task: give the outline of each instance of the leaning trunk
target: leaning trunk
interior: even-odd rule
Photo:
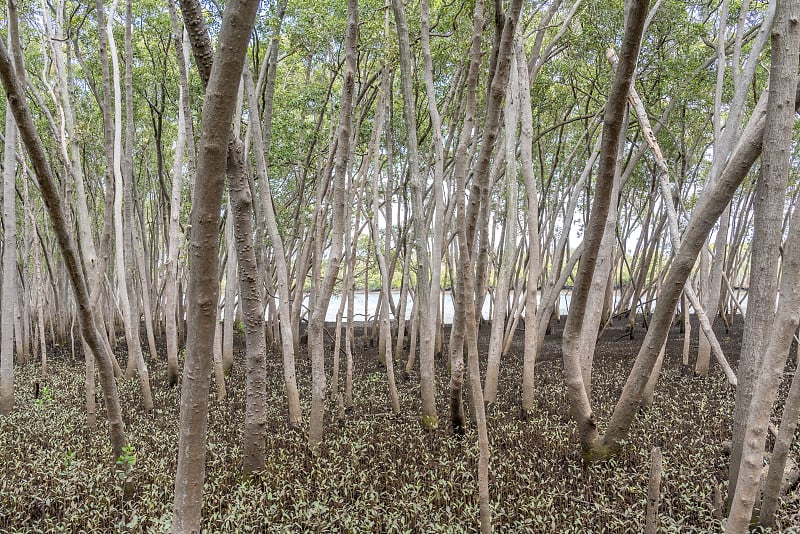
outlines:
[[[564,372],[572,413],[577,422],[580,442],[585,459],[590,460],[603,452],[597,450],[598,431],[583,377],[580,355],[572,341],[580,336],[584,328],[584,314],[608,216],[612,203],[612,197],[619,146],[620,133],[624,127],[623,120],[626,103],[638,55],[649,1],[631,1],[618,67],[605,109],[600,162],[591,213],[584,237],[584,247],[573,291],[573,296],[564,332]]]

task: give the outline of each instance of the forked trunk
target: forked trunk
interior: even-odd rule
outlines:
[[[605,456],[605,451],[599,450],[597,442],[599,434],[584,380],[580,356],[574,341],[582,335],[584,328],[585,311],[607,221],[611,207],[621,132],[626,126],[623,122],[628,95],[638,55],[649,1],[630,1],[619,64],[605,109],[600,161],[591,213],[583,240],[584,246],[573,291],[573,296],[563,336],[564,371],[567,390],[573,416],[577,422],[579,437],[585,460],[591,460],[598,456]],[[605,282],[607,274],[600,275]]]

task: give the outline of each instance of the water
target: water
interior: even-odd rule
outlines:
[[[353,321],[358,322],[363,322],[366,316],[366,320],[373,320],[376,312],[380,294],[380,291],[371,291],[365,296],[364,290],[354,292],[354,306]],[[439,306],[443,308],[443,318],[444,324],[452,324],[454,315],[454,305],[451,291],[444,291],[443,296],[443,304],[441,301]],[[341,295],[332,295],[326,314],[325,321],[331,323],[335,323],[341,300]],[[559,296],[559,309],[562,316],[567,314],[572,295],[571,289],[563,289]],[[483,304],[481,312],[484,319],[489,319],[492,303],[492,296],[487,294]],[[747,307],[747,290],[737,288],[735,291],[737,300],[745,311]],[[640,301],[636,312],[641,312],[642,306],[647,305],[651,312],[655,309],[656,301],[654,300],[646,304]],[[406,319],[410,319],[413,303],[408,295],[405,313]],[[400,294],[399,290],[392,290],[393,301],[399,306],[399,301]],[[343,322],[347,322],[349,318],[346,304],[343,313]],[[307,310],[309,306],[309,296],[305,296],[303,306]],[[618,289],[614,296],[614,304],[616,305],[620,297]],[[537,291],[537,302],[541,302],[541,291]],[[513,290],[509,297],[509,304],[515,296]],[[393,315],[390,309],[390,317],[394,319]]]
[[[355,292],[353,305],[354,311],[353,320],[360,323],[365,319],[370,320],[374,319],[380,295],[380,291],[371,291],[365,296],[364,290]],[[439,305],[443,307],[443,324],[452,324],[454,315],[454,305],[451,291],[445,291],[443,295],[444,302]],[[335,322],[341,301],[341,295],[333,295],[326,314],[325,322]],[[562,315],[567,314],[573,291],[566,289],[559,294],[559,308]],[[489,319],[492,303],[492,298],[488,293],[483,303],[481,312],[484,319]],[[736,289],[737,298],[741,303],[742,308],[746,310],[747,304],[747,290]],[[410,318],[413,304],[411,298],[407,296],[407,303],[405,312],[406,320]],[[643,305],[649,306],[651,312],[655,309],[656,301],[654,300],[646,304],[641,301],[636,311],[640,312]],[[393,290],[392,295],[393,301],[399,306],[399,300],[400,294],[399,290]],[[349,318],[346,304],[343,313],[343,322],[347,322]],[[620,297],[619,291],[615,291],[614,304],[616,305]],[[541,291],[537,291],[537,302],[541,301]],[[515,295],[513,290],[508,298],[510,303]],[[304,300],[304,306],[308,308],[308,295]],[[390,318],[394,318],[390,310]]]
[[[379,291],[370,292],[365,296],[364,291],[356,291],[353,298],[353,320],[360,323],[365,319],[372,320],[375,315],[380,295]],[[454,304],[451,290],[443,293],[443,302],[439,302],[443,309],[443,324],[452,324],[454,316]],[[325,322],[335,322],[342,298],[340,295],[333,295],[327,310]],[[559,298],[559,306],[562,314],[566,314],[571,296],[571,291],[563,290]],[[484,319],[489,319],[491,306],[491,298],[488,294],[484,301],[481,312]],[[405,310],[406,319],[410,319],[413,303],[411,298],[407,296],[406,312]],[[399,306],[400,291],[394,290],[392,294],[393,301]],[[343,323],[349,320],[346,303],[343,314]],[[303,306],[308,307],[308,296],[305,296]],[[540,291],[536,300],[540,300],[541,296]],[[515,297],[513,291],[509,298]],[[390,310],[390,317],[394,318]]]

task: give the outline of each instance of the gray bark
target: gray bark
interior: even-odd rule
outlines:
[[[266,440],[266,348],[263,314],[264,310],[261,283],[263,276],[257,264],[253,240],[252,217],[252,198],[247,178],[244,157],[244,148],[240,140],[234,139],[228,150],[228,166],[227,171],[234,222],[240,292],[240,302],[244,315],[246,351],[245,418],[243,437],[243,468],[246,477],[265,468]]]
[[[592,210],[587,224],[583,242],[584,246],[573,291],[571,306],[573,312],[568,315],[564,331],[564,372],[572,413],[578,425],[579,438],[585,459],[590,460],[594,457],[598,434],[596,423],[584,382],[580,357],[571,341],[578,338],[584,327],[584,310],[586,306],[608,215],[611,206],[619,146],[620,133],[625,126],[622,121],[640,47],[641,37],[649,1],[631,1],[619,63],[605,109],[600,160]]]
[[[188,97],[188,75],[186,67],[188,60],[188,37],[179,22],[172,1],[168,3],[171,18],[173,37],[177,44],[176,49],[180,77],[177,131],[170,198],[167,251],[168,255],[164,293],[165,302],[164,307],[168,368],[167,375],[168,385],[173,386],[177,384],[179,375],[178,350],[178,265],[180,245],[180,208],[182,193],[184,153],[186,145],[187,131],[187,121],[191,118],[186,116],[185,110]]]
[[[728,507],[732,504],[731,500],[736,490],[739,466],[742,459],[743,440],[762,356],[767,345],[769,328],[774,316],[778,281],[779,249],[782,236],[782,216],[786,193],[787,175],[769,180],[761,178],[756,182],[753,212],[753,238],[751,246],[751,255],[748,306],[748,312],[745,320],[738,372],[740,385],[737,389],[733,414],[731,459],[729,472]],[[768,150],[766,145],[769,133],[776,125],[768,122],[764,130],[765,156]],[[778,27],[780,18],[777,13],[773,36],[774,41],[777,31],[787,31]],[[772,60],[774,65],[778,51],[773,44]],[[777,8],[783,8],[786,4],[776,1]],[[774,83],[771,76],[770,84]]]
[[[324,426],[325,398],[326,380],[324,366],[324,341],[323,337],[325,315],[337,277],[343,254],[343,238],[345,226],[345,195],[346,183],[345,176],[350,165],[350,149],[357,62],[358,0],[347,0],[347,24],[345,44],[345,65],[340,114],[337,127],[338,137],[333,179],[332,184],[332,218],[331,229],[332,237],[324,279],[317,278],[317,289],[308,325],[309,348],[312,370],[312,396],[308,442],[311,449],[316,450],[322,441]],[[317,254],[317,260],[321,261],[321,255]],[[322,206],[318,205],[316,209],[321,210]]]
[[[763,527],[775,527],[775,516],[782,493],[785,489],[784,483],[786,466],[800,415],[800,373],[795,371],[784,405],[779,431],[772,452],[762,498],[759,522]]]
[[[413,218],[413,235],[418,267],[416,292],[419,330],[419,358],[422,405],[422,423],[425,429],[432,430],[438,428],[438,416],[435,398],[434,350],[435,321],[431,314],[431,283],[430,278],[432,261],[428,249],[428,235],[423,200],[426,188],[420,173],[420,160],[417,135],[416,113],[412,88],[412,68],[408,25],[402,0],[391,0],[397,29],[399,50],[399,60],[404,116],[406,124],[409,173],[412,192]]]
[[[659,520],[658,519],[658,511],[660,496],[660,487],[662,475],[662,465],[663,459],[661,451],[659,447],[653,447],[651,454],[651,462],[649,482],[648,487],[647,504],[644,534],[656,534],[658,531]]]
[[[0,415],[8,416],[14,408],[14,311],[17,298],[16,239],[16,197],[15,193],[16,169],[17,132],[13,114],[6,112],[5,129],[3,177],[3,244],[2,313],[0,339]]]
[[[19,129],[20,136],[26,148],[64,260],[77,303],[82,335],[90,349],[99,357],[101,382],[105,401],[114,461],[119,457],[125,444],[124,426],[112,364],[113,356],[103,343],[97,329],[87,286],[81,269],[77,250],[67,224],[62,200],[52,171],[26,101],[24,89],[12,66],[5,44],[0,42],[0,75],[10,106]]]
[[[225,287],[223,309],[223,320],[221,346],[221,355],[222,363],[225,374],[230,374],[234,364],[233,341],[236,318],[236,298],[238,281],[237,276],[237,267],[238,259],[234,225],[234,217],[233,212],[232,199],[229,195],[228,208],[228,214],[225,221],[225,235],[227,251],[227,260],[225,268]],[[228,168],[228,173],[232,172],[236,169]]]
[[[131,242],[126,236],[126,230],[123,224],[123,204],[125,203],[126,179],[130,185],[133,178],[133,122],[131,20],[131,4],[129,0],[125,3],[127,7],[125,38],[125,46],[127,51],[125,82],[126,120],[126,145],[123,152],[122,139],[123,130],[122,113],[122,104],[123,92],[120,86],[121,78],[117,52],[113,37],[113,12],[109,18],[108,30],[114,75],[114,156],[115,198],[114,203],[116,272],[128,354],[128,366],[127,373],[129,377],[138,374],[142,394],[144,411],[153,411],[153,402],[148,370],[144,360],[139,332],[140,317],[135,302],[136,296],[134,279],[131,275],[134,263],[132,247],[125,246]],[[132,215],[132,210],[126,210],[128,215]],[[128,201],[128,208],[132,206]]]
[[[506,133],[504,146],[506,163],[505,178],[505,195],[504,234],[503,252],[497,277],[497,285],[491,324],[484,391],[485,401],[490,404],[496,402],[500,369],[500,362],[503,338],[505,328],[509,293],[511,288],[511,279],[512,269],[516,269],[516,261],[518,194],[518,184],[516,155],[517,137],[516,133],[519,114],[519,85],[517,64],[512,50],[511,67],[504,109],[504,116]]]
[[[784,338],[788,335],[788,343],[796,328],[800,287],[794,287],[797,265],[800,255],[792,242],[800,238],[800,219],[795,215],[784,252],[780,290],[781,297],[777,314],[775,310],[782,233],[783,209],[790,166],[789,156],[795,115],[792,100],[796,97],[798,58],[800,51],[800,1],[778,2],[775,24],[772,35],[772,56],[761,172],[756,188],[750,288],[742,347],[742,364],[752,362],[739,373],[754,372],[752,396],[746,409],[734,410],[734,426],[729,485],[729,500],[731,507],[727,532],[737,532],[749,523],[758,486],[753,487],[754,467],[763,453],[763,440],[777,388],[775,373],[781,374],[788,350]],[[793,302],[794,309],[785,310],[785,301]],[[746,417],[744,427],[736,416]],[[784,331],[791,326],[791,332]]]
[[[260,129],[260,125],[254,122],[251,126],[254,146],[256,165],[260,186],[262,217],[273,248],[273,256],[277,277],[278,302],[280,335],[284,374],[284,383],[286,388],[289,423],[293,426],[298,426],[303,422],[296,377],[294,338],[292,330],[289,273],[287,260],[283,240],[279,232],[271,191],[267,169],[266,150],[266,133]],[[257,109],[256,96],[251,77],[245,72],[245,82],[249,108]],[[274,88],[274,74],[273,82],[266,86]],[[276,65],[272,65],[273,71]]]

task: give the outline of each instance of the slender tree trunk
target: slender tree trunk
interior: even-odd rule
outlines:
[[[728,146],[723,146],[722,133],[722,102],[725,74],[727,66],[726,49],[726,43],[729,8],[729,0],[723,0],[719,9],[719,19],[717,31],[717,72],[714,97],[714,115],[713,119],[714,133],[714,157],[716,161],[715,172],[727,154]],[[718,306],[721,275],[725,259],[730,211],[730,206],[727,206],[721,217],[719,228],[717,234],[713,258],[711,264],[711,271],[704,270],[701,275],[702,306],[704,310],[710,310],[713,324]],[[699,335],[699,343],[695,369],[695,373],[700,376],[707,376],[709,368],[711,349],[711,344],[702,330]],[[728,131],[739,127],[731,122],[727,126]],[[734,65],[735,78],[737,77],[738,65]]]
[[[45,380],[48,373],[46,339],[45,328],[44,297],[43,293],[45,288],[44,279],[41,272],[41,265],[39,248],[37,247],[34,252],[34,272],[36,283],[35,296],[37,320],[37,333],[36,337],[39,339],[40,367],[40,377]]]
[[[201,142],[197,163],[197,177],[194,188],[191,220],[192,224],[190,243],[190,269],[188,295],[186,360],[183,373],[179,433],[178,464],[175,485],[173,533],[200,532],[203,481],[205,476],[205,451],[210,365],[219,288],[218,279],[219,222],[230,127],[239,85],[230,81],[240,78],[259,2],[254,0],[234,0],[226,5],[218,41],[218,52],[208,75],[201,122]],[[183,8],[186,26],[207,39],[200,9],[190,11]],[[198,61],[201,72],[206,67]]]
[[[430,25],[428,0],[423,0],[421,4],[421,45],[423,60],[423,75],[430,119],[433,150],[433,181],[432,188],[433,204],[431,212],[432,230],[430,264],[430,287],[428,293],[428,319],[433,330],[433,347],[429,350],[433,351],[434,356],[441,353],[442,347],[441,323],[439,319],[439,305],[442,294],[441,275],[445,227],[445,210],[443,192],[444,164],[444,143],[442,133],[442,122],[438,107],[433,78],[433,66],[430,49]],[[434,389],[435,385],[432,379]]]
[[[395,379],[389,305],[391,288],[387,254],[379,249],[377,245],[380,241],[378,229],[380,209],[380,203],[378,197],[378,179],[381,174],[377,173],[372,184],[372,211],[373,215],[371,225],[373,241],[376,245],[376,255],[381,273],[381,294],[383,301],[380,312],[380,333],[382,352],[386,367],[387,379],[392,410],[395,415],[400,414],[400,402]],[[388,67],[384,64],[381,82],[380,91],[376,105],[375,126],[370,144],[370,152],[378,150],[385,118],[385,110],[387,106],[387,102],[391,102],[390,93],[390,75]],[[372,159],[372,154],[368,154],[368,160]],[[386,239],[389,239],[389,232],[386,232]],[[388,40],[388,26],[386,33]]]
[[[521,122],[520,134],[521,156],[521,166],[527,202],[526,217],[528,232],[528,242],[527,289],[525,305],[525,323],[521,406],[523,417],[534,408],[534,396],[535,362],[540,349],[537,301],[537,294],[541,268],[539,225],[539,199],[536,178],[533,173],[532,152],[533,124],[530,94],[530,83],[527,67],[522,59],[524,55],[523,41],[518,37],[515,41],[515,52],[519,71],[518,88],[520,94]]]
[[[331,227],[332,239],[329,251],[327,269],[318,289],[309,321],[308,330],[309,348],[312,370],[312,396],[308,442],[312,451],[316,451],[323,438],[326,380],[324,366],[324,324],[326,312],[337,276],[342,257],[345,222],[345,176],[350,165],[350,148],[357,59],[358,0],[347,0],[347,25],[345,45],[345,68],[340,113],[337,129],[338,135],[336,159],[332,187],[332,220]]]
[[[684,337],[682,362],[684,366],[688,367],[689,363],[689,355],[691,347],[691,323],[688,297],[684,294],[682,306],[683,324]],[[687,280],[687,284],[691,284],[691,280]]]
[[[454,178],[457,193],[455,201],[455,220],[457,240],[467,239],[466,235],[461,233],[466,223],[466,197],[459,192],[466,191],[469,159],[468,154],[473,132],[477,99],[477,89],[481,63],[481,47],[485,14],[485,3],[481,0],[476,0],[473,15],[472,35],[469,53],[469,66],[466,83],[466,96],[464,121],[455,151]],[[452,296],[454,307],[454,317],[451,331],[450,358],[451,373],[450,382],[450,416],[454,434],[464,434],[465,418],[463,402],[464,362],[463,354],[465,342],[465,308],[468,304],[468,299],[473,299],[473,294],[467,294],[461,286],[462,274],[458,273],[458,280],[452,286]],[[462,264],[461,252],[463,247],[458,242],[458,268],[460,272]]]
[[[134,224],[128,229],[134,254],[131,259],[132,265],[129,269],[133,269],[139,272],[138,280],[141,298],[141,311],[143,315],[150,359],[154,362],[158,355],[155,339],[155,332],[151,294],[153,293],[152,278],[149,273],[145,257],[145,236],[139,225]],[[130,216],[127,220],[137,220],[133,212],[136,210],[136,186],[132,175],[129,187],[126,192],[130,201]]]
[[[3,267],[2,290],[2,312],[0,338],[0,415],[7,416],[14,410],[14,311],[17,298],[16,221],[16,165],[17,131],[13,114],[7,112],[5,122],[4,156],[3,169],[3,244],[2,263]],[[9,32],[8,39],[11,47],[11,40],[13,32]]]
[[[497,278],[497,285],[494,311],[491,324],[484,392],[486,403],[493,404],[496,400],[500,368],[500,360],[507,313],[512,271],[516,269],[517,216],[518,208],[518,183],[516,157],[517,138],[516,134],[519,108],[519,88],[517,64],[512,50],[511,65],[504,110],[505,129],[506,189],[504,224],[505,232],[500,269]]]
[[[491,186],[490,173],[490,159],[499,130],[502,98],[505,94],[513,64],[513,46],[522,3],[516,0],[511,2],[508,10],[499,21],[497,40],[497,60],[491,72],[491,81],[487,97],[486,115],[484,123],[483,140],[474,170],[469,205],[459,227],[459,290],[466,300],[476,294],[477,277],[473,277],[473,270],[487,264],[487,248],[475,248],[478,225],[487,226],[487,221],[481,221],[481,214],[488,218],[489,191]],[[476,306],[466,302],[463,308],[465,331],[465,344],[467,349],[471,396],[478,438],[478,480],[481,532],[485,534],[492,531],[489,497],[489,445],[483,394],[481,386],[478,349],[477,345],[480,305]],[[482,300],[482,292],[477,297]]]
[[[132,72],[133,65],[132,38],[132,9],[131,0],[126,0],[125,33],[125,49],[126,55],[124,96],[126,110],[125,141],[124,152],[122,145],[122,92],[119,86],[120,78],[117,54],[113,39],[111,17],[108,24],[109,40],[114,61],[115,101],[115,151],[114,155],[115,171],[115,237],[118,284],[128,349],[128,375],[137,374],[142,392],[144,410],[148,412],[153,411],[153,399],[150,385],[149,374],[142,351],[140,335],[140,317],[135,287],[135,266],[134,253],[130,237],[130,227],[128,233],[123,222],[123,205],[126,201],[126,192],[132,188],[133,178],[133,146],[134,126]],[[132,198],[128,198],[125,208],[126,220],[133,221]],[[135,368],[131,368],[131,361],[135,362]],[[124,248],[129,248],[126,255]]]
[[[85,371],[84,388],[85,404],[88,429],[94,429],[96,425],[96,415],[97,411],[96,402],[96,393],[95,358],[93,353],[86,342],[82,338],[81,342],[85,361]]]
[[[582,379],[587,399],[591,399],[593,359],[598,336],[603,326],[604,309],[607,298],[607,289],[613,268],[614,246],[619,208],[619,193],[621,186],[621,172],[618,166],[614,173],[610,204],[605,220],[593,275],[583,307],[576,309],[570,308],[570,315],[583,314],[581,329],[576,336],[565,337],[568,346],[579,354]],[[623,128],[619,131],[618,156],[617,162],[621,161],[624,155],[624,149],[629,114],[627,108],[623,112]]]
[[[564,369],[568,395],[573,415],[577,422],[580,441],[585,460],[592,460],[596,456],[603,456],[602,451],[597,450],[598,431],[583,377],[580,356],[573,342],[583,330],[584,313],[611,204],[619,147],[620,133],[625,126],[622,121],[628,94],[633,77],[649,2],[645,0],[630,3],[619,64],[605,109],[600,163],[591,214],[584,237],[584,247],[573,291],[573,296],[564,331]]]
[[[343,293],[341,296],[338,309],[336,315],[333,354],[333,366],[331,378],[331,393],[333,398],[338,398],[339,387],[340,354],[342,351],[342,324],[345,306],[350,299],[348,293]],[[345,267],[343,277],[344,282],[348,282],[351,270],[350,260],[345,257]],[[348,326],[352,321],[348,320]],[[343,286],[349,285],[345,283]],[[347,250],[347,243],[345,247]]]
[[[795,214],[784,251],[780,289],[781,297],[777,314],[775,310],[777,275],[782,236],[782,219],[790,162],[789,155],[795,115],[792,100],[796,99],[798,59],[800,49],[800,1],[790,0],[778,4],[772,36],[772,56],[761,172],[756,191],[750,289],[742,348],[742,360],[754,362],[755,379],[752,395],[747,409],[733,414],[746,416],[746,425],[734,424],[729,486],[730,513],[726,532],[740,532],[745,530],[750,521],[758,487],[759,476],[756,471],[762,464],[764,437],[791,339],[796,329],[800,307],[800,265],[800,251],[795,247],[800,236],[800,217]]]
[[[402,97],[407,136],[407,146],[413,209],[413,232],[417,263],[417,284],[416,293],[418,317],[420,381],[422,401],[422,425],[427,430],[435,430],[438,426],[438,416],[435,399],[434,347],[435,322],[431,316],[431,256],[428,250],[428,231],[423,203],[426,187],[420,174],[420,163],[414,94],[412,90],[412,68],[408,25],[402,0],[391,0],[398,37]]]
[[[239,139],[234,139],[228,149],[228,169],[229,191],[233,212],[238,263],[239,283],[241,290],[241,305],[243,309],[245,321],[245,336],[247,356],[245,394],[245,418],[243,438],[243,468],[246,477],[265,468],[266,440],[266,346],[263,315],[264,310],[261,286],[262,275],[257,265],[253,240],[252,217],[252,198],[246,174],[243,145]]]
[[[0,42],[0,76],[19,130],[20,136],[26,148],[38,182],[41,194],[51,220],[77,302],[82,335],[93,352],[100,356],[100,374],[109,425],[114,460],[119,457],[125,444],[125,436],[120,404],[112,364],[113,356],[102,343],[99,332],[96,327],[88,290],[80,265],[77,251],[68,227],[61,198],[51,169],[25,99],[25,93],[21,82],[22,76],[17,76],[4,43]]]
[[[257,123],[253,123],[251,127],[258,175],[261,189],[261,203],[264,221],[272,246],[277,279],[279,322],[285,386],[287,397],[289,424],[296,427],[302,423],[302,417],[296,375],[294,334],[292,330],[290,288],[288,263],[283,240],[279,232],[267,170],[266,149],[263,142],[264,134]],[[256,97],[251,78],[246,71],[245,83],[249,105],[252,109],[257,109]],[[268,85],[274,91],[274,81]],[[273,64],[270,77],[275,68]]]
[[[21,364],[27,363],[26,340],[23,316],[25,305],[24,291],[20,292],[18,290],[18,298],[15,304],[15,309],[14,330],[17,334],[14,336],[15,346],[15,354],[18,362]]]
[[[658,519],[658,511],[660,496],[660,487],[662,475],[662,465],[663,459],[660,447],[653,447],[651,454],[651,461],[650,474],[648,488],[645,531],[644,529],[645,534],[656,534],[658,531],[659,520]]]
[[[762,357],[769,341],[768,332],[774,318],[776,297],[778,284],[777,280],[782,234],[782,219],[788,175],[782,177],[773,175],[771,180],[766,180],[763,176],[756,182],[755,189],[752,242],[747,313],[744,327],[738,372],[740,384],[736,391],[732,428],[732,442],[729,474],[728,505],[731,506],[736,489],[750,407]],[[776,13],[776,26],[773,30],[773,42],[776,38],[776,32],[794,32],[798,22],[784,17],[782,29],[777,28],[779,18]],[[768,120],[764,130],[764,154],[766,158],[769,136],[779,125]],[[778,50],[772,45],[772,65],[786,50]],[[777,2],[782,9],[789,5],[794,6],[795,2]],[[789,41],[782,41],[781,47],[791,44],[794,37],[789,35]],[[772,106],[784,105],[777,100],[771,100]],[[794,107],[789,104],[789,109],[781,111],[787,113]],[[762,161],[762,170],[769,163]],[[794,73],[783,73],[784,77]],[[774,81],[771,76],[770,87]]]
[[[229,375],[234,365],[233,342],[236,318],[236,298],[238,281],[237,274],[238,257],[237,252],[237,241],[234,235],[234,210],[232,198],[229,197],[228,206],[228,214],[225,221],[225,235],[227,250],[227,260],[225,268],[225,281],[223,327],[221,343],[223,367],[225,374]],[[229,166],[228,172],[234,171]],[[240,307],[243,302],[239,302]]]
[[[736,489],[731,502],[731,508],[726,527],[726,533],[736,534],[746,532],[752,520],[753,508],[759,493],[764,457],[764,447],[771,414],[794,334],[800,322],[800,217],[796,210],[785,251],[780,288],[780,300],[768,333],[768,340],[753,394],[745,433]],[[779,478],[778,487],[783,476],[782,468],[780,474],[774,474],[772,479]],[[788,162],[788,149],[783,149],[782,153]],[[789,108],[787,100],[783,99],[781,105]],[[772,75],[777,75],[773,62]],[[798,67],[795,59],[793,75]],[[797,14],[797,4],[795,4],[793,13]],[[782,170],[788,171],[786,163]],[[771,82],[771,95],[774,90]],[[794,56],[798,55],[795,47]],[[781,23],[779,18],[776,27]],[[786,131],[791,132],[791,126]]]
[[[168,369],[167,380],[170,386],[177,386],[179,375],[178,349],[179,343],[178,323],[182,322],[177,316],[179,305],[178,263],[180,244],[180,210],[183,182],[184,153],[187,134],[187,122],[190,118],[185,115],[188,86],[188,75],[186,69],[188,58],[188,37],[179,22],[172,0],[168,4],[171,17],[173,36],[177,44],[176,48],[180,76],[177,132],[173,167],[167,244],[168,256],[164,294],[165,302],[164,306]]]
[[[781,493],[784,489],[784,475],[786,463],[793,440],[800,416],[800,373],[795,371],[784,405],[779,432],[774,444],[770,460],[768,473],[764,487],[759,518],[759,523],[765,527],[775,527],[775,514],[780,501]],[[800,355],[796,352],[796,357]]]
[[[69,90],[72,81],[66,64],[70,61],[64,55],[60,42],[64,37],[65,31],[61,28],[56,29],[52,28],[49,17],[44,17],[45,26],[49,33],[53,34],[51,49],[59,93],[58,106],[63,118],[63,126],[60,139],[62,152],[69,176],[74,180],[77,223],[80,248],[84,266],[87,273],[93,304],[99,296],[101,279],[97,272],[105,269],[110,232],[113,221],[113,210],[109,209],[104,213],[103,226],[101,237],[101,251],[96,251],[87,199],[84,175],[78,138],[76,134],[75,117]],[[111,181],[106,181],[106,208],[110,208],[113,203],[110,186]],[[105,34],[98,34],[102,56],[105,45]]]
[[[724,82],[724,74],[727,64],[726,55],[725,28],[727,24],[728,2],[724,1],[720,9],[720,18],[717,47],[718,68],[715,98],[714,135],[715,133],[714,154],[709,179],[709,184],[716,180],[738,140],[745,105],[761,52],[766,46],[775,15],[777,2],[770,2],[761,25],[760,30],[749,52],[744,65],[740,68],[742,37],[747,9],[743,5],[737,26],[732,60],[732,76],[735,90],[733,98],[723,111],[728,116],[723,130],[721,117],[723,113],[722,99]],[[712,325],[717,313],[722,280],[727,250],[728,230],[730,219],[730,205],[722,215],[716,239],[714,255],[708,282],[708,290],[703,302],[703,309],[710,310]],[[708,362],[710,350],[714,350],[714,340],[709,338],[705,327],[700,333],[697,366],[697,373],[703,375],[707,373]],[[745,397],[750,389],[749,378],[746,377],[743,389]],[[742,369],[746,371],[749,365],[746,359]],[[734,443],[734,454],[738,453],[738,443]]]
[[[223,402],[227,397],[227,390],[225,380],[225,375],[223,359],[222,339],[223,337],[223,323],[221,315],[224,312],[222,306],[217,306],[214,335],[213,356],[213,376],[215,385],[217,402]]]

